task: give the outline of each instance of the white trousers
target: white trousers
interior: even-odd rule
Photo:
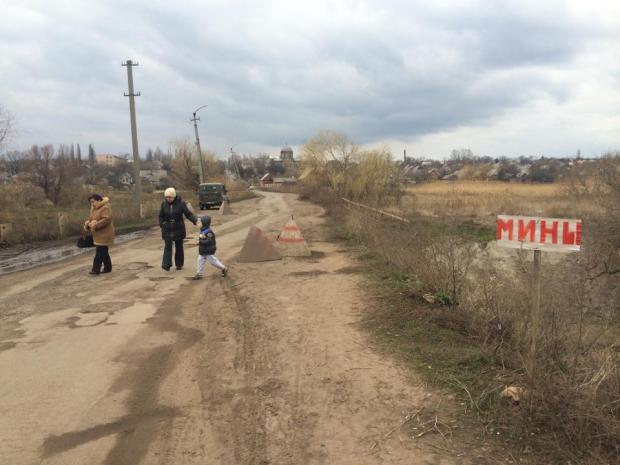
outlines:
[[[203,255],[205,256],[199,254],[197,260],[197,274],[202,275],[207,262],[216,268],[224,271],[225,267],[219,260],[215,255]]]

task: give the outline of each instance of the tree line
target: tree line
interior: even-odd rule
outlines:
[[[76,202],[75,197],[89,191],[97,190],[103,192],[110,190],[132,189],[134,181],[133,176],[132,162],[128,154],[112,155],[112,163],[102,163],[97,161],[97,154],[93,145],[89,144],[84,155],[80,144],[41,145],[35,144],[27,150],[12,150],[0,155],[0,173],[13,185],[28,185],[41,192],[43,197],[55,205],[70,205]],[[146,183],[145,191],[166,186],[175,186],[182,189],[197,189],[199,182],[199,163],[193,144],[189,139],[178,139],[171,142],[171,152],[165,153],[159,148],[147,150],[145,158],[141,160],[141,169],[163,171],[167,174],[155,184]],[[221,180],[225,174],[226,162],[217,159],[212,152],[207,152],[203,154],[208,179]]]

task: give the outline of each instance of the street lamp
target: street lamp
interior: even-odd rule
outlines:
[[[197,126],[197,121],[201,119],[196,117],[197,112],[203,108],[207,107],[209,105],[204,105],[194,110],[193,114],[193,118],[191,120],[194,124],[196,143],[197,151],[199,160],[200,170],[200,182],[201,184],[205,182],[205,172],[203,158],[201,152],[200,142],[199,137]]]

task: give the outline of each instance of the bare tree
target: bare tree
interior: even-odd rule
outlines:
[[[199,184],[199,175],[197,167],[197,161],[194,155],[194,147],[192,142],[188,138],[172,140],[172,145],[174,148],[174,157],[172,161],[172,177],[180,186],[193,189],[197,189]]]
[[[197,189],[200,183],[199,170],[199,166],[194,143],[188,138],[179,139],[173,140],[171,144],[174,148],[174,157],[171,163],[172,178],[181,186],[190,189]],[[202,154],[204,163],[206,178],[207,182],[222,174],[225,167],[223,162],[218,162],[214,153],[203,150]]]
[[[65,152],[64,146],[61,146],[57,157],[53,161],[53,175],[51,181],[51,199],[55,205],[58,205],[63,189],[65,188],[68,180],[71,168],[71,164]]]
[[[6,153],[3,157],[3,165],[8,174],[13,176],[18,174],[27,170],[28,159],[23,152],[15,150]]]
[[[14,120],[12,115],[0,104],[0,145],[1,145],[7,142],[11,133],[12,128]]]
[[[72,172],[69,159],[64,146],[60,146],[57,155],[52,144],[43,146],[33,145],[28,154],[30,168],[33,178],[33,183],[43,189],[45,196],[55,204],[59,203],[63,190],[70,181]]]
[[[345,134],[333,131],[322,131],[305,144],[302,151],[302,161],[304,170],[308,176],[312,176],[316,179],[326,179],[330,188],[339,196],[342,196],[345,186],[345,177],[351,165],[360,151],[359,147],[350,140]]]
[[[49,145],[41,147],[35,144],[30,148],[29,157],[31,165],[31,170],[33,175],[34,183],[43,189],[45,196],[49,199],[52,171],[52,166],[53,146]]]

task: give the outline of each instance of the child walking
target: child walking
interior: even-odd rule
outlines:
[[[199,254],[197,260],[197,271],[193,279],[197,280],[202,279],[205,266],[207,262],[221,271],[223,277],[227,276],[227,268],[219,260],[215,255],[216,249],[216,240],[214,232],[210,228],[211,220],[211,216],[202,216],[200,219],[201,227],[198,241],[199,249]]]

